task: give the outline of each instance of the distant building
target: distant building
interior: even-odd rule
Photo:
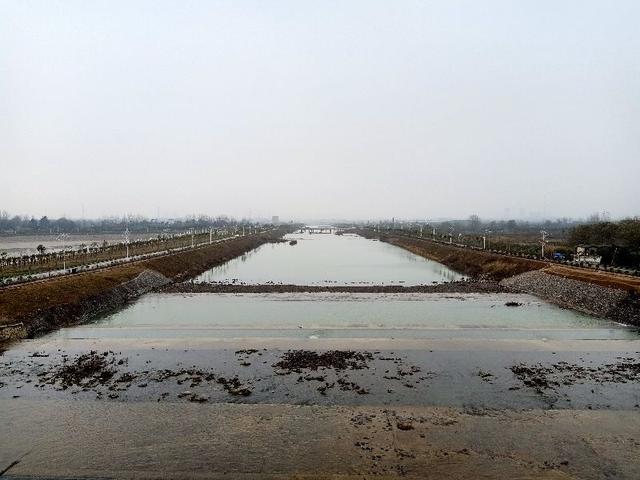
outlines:
[[[589,245],[581,245],[576,247],[576,253],[574,256],[574,261],[580,262],[592,265],[599,265],[602,260],[602,256],[598,254],[598,247]]]
[[[271,223],[275,225],[280,223],[279,216],[272,216],[272,220]]]

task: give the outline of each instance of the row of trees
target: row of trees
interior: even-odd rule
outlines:
[[[495,235],[506,234],[504,235],[520,234],[533,235],[537,237],[542,229],[552,234],[554,238],[566,238],[571,229],[583,222],[568,218],[560,218],[553,220],[546,220],[538,222],[512,219],[506,220],[483,220],[477,215],[471,215],[466,219],[439,221],[417,221],[411,222],[395,220],[388,220],[381,222],[373,223],[373,226],[379,226],[385,229],[393,228],[404,229],[414,229],[422,227],[425,232],[434,228],[441,233],[453,231],[456,235],[460,233],[467,235],[480,235],[489,231]]]
[[[130,216],[119,218],[113,218],[82,220],[73,220],[66,218],[51,219],[46,216],[37,219],[33,217],[15,215],[11,216],[5,211],[0,211],[0,234],[45,234],[78,233],[90,234],[103,233],[120,233],[127,228],[133,233],[176,232],[190,229],[209,228],[222,229],[249,222],[236,220],[226,216],[211,217],[205,215],[195,216],[188,218],[167,220],[149,219],[139,216]]]

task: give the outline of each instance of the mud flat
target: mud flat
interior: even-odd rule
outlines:
[[[286,231],[278,230],[267,233],[235,238],[221,243],[98,271],[60,277],[17,286],[0,288],[0,325],[21,324],[27,336],[37,335],[63,326],[85,322],[121,307],[145,293],[176,281],[182,281],[245,253],[261,245],[279,239]]]

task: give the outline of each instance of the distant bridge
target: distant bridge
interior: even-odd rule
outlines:
[[[329,234],[336,233],[343,230],[343,229],[334,226],[328,225],[316,225],[312,226],[306,226],[300,229],[303,232],[307,232],[311,234]]]

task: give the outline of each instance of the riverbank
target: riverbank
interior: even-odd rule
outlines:
[[[213,245],[208,245],[177,253],[96,271],[45,280],[12,287],[0,288],[0,339],[11,339],[42,334],[60,327],[84,322],[121,307],[143,294],[173,282],[183,281],[269,242],[276,241],[287,231],[275,230],[270,232],[235,238]],[[3,326],[21,324],[22,328],[1,328]]]
[[[507,257],[483,251],[463,249],[413,237],[383,234],[368,230],[358,230],[357,233],[365,238],[374,239],[394,245],[409,251],[419,256],[436,261],[456,271],[472,277],[478,277],[490,279],[497,281],[525,272],[543,268],[547,264],[539,261],[516,257]]]
[[[500,255],[489,252],[459,248],[412,237],[397,236],[381,234],[368,230],[360,230],[358,234],[403,248],[413,253],[439,262],[447,266],[472,277],[470,284],[483,280],[494,281],[507,290],[535,295],[556,305],[629,325],[640,326],[640,279],[608,272],[597,272],[546,263],[541,261]]]

